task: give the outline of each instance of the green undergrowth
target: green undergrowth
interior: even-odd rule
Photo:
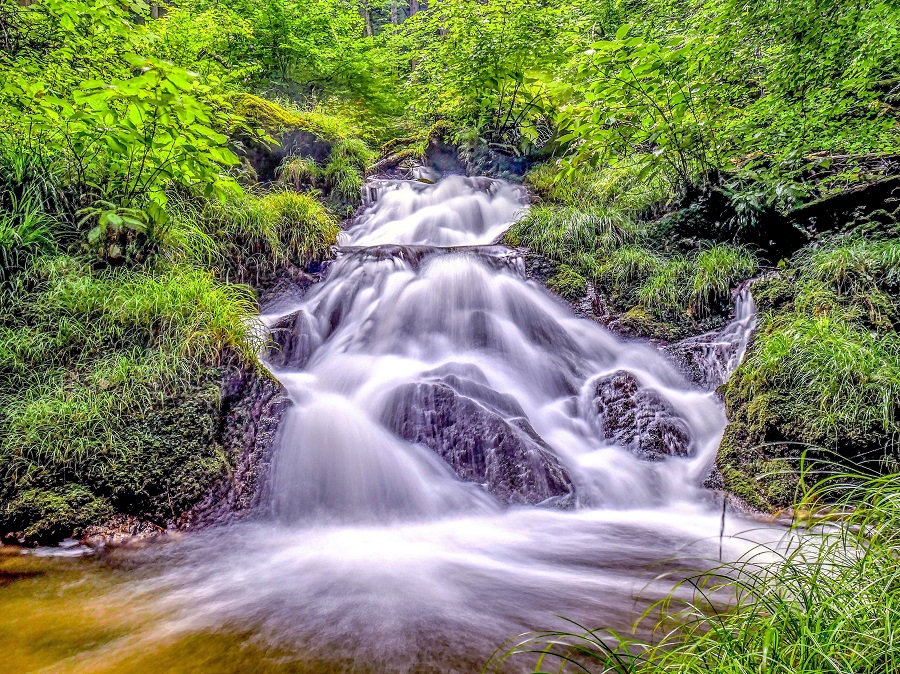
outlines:
[[[900,432],[900,296],[900,238],[867,239],[853,235],[821,241],[798,252],[786,266],[752,286],[760,311],[759,330],[742,364],[723,389],[731,423],[726,431],[718,461],[727,487],[760,509],[788,506],[797,487],[796,467],[799,454],[810,445],[852,460],[880,460],[884,454],[895,455]]]
[[[167,203],[171,216],[153,244],[158,252],[145,264],[108,267],[56,233],[55,217],[42,211],[38,237],[16,239],[0,292],[0,434],[0,534],[46,543],[68,536],[117,512],[141,516],[162,525],[173,523],[231,468],[218,442],[223,375],[227,369],[255,369],[262,341],[254,292],[248,285],[289,266],[303,267],[326,256],[339,231],[337,219],[316,195],[282,188],[245,190],[222,202],[174,192]]]
[[[262,344],[254,320],[255,304],[249,287],[219,283],[210,272],[185,263],[173,264],[162,261],[154,269],[93,271],[84,261],[69,256],[45,257],[18,278],[15,292],[6,292],[0,318],[0,471],[3,475],[1,533],[23,532],[27,539],[53,541],[116,511],[145,516],[162,523],[174,520],[226,467],[213,439],[219,395],[218,368],[230,364],[252,365]]]
[[[174,209],[173,225],[168,237],[168,256],[177,260],[198,261],[217,269],[220,276],[239,282],[256,282],[264,275],[271,275],[287,265],[303,266],[326,257],[339,232],[338,220],[314,194],[297,192],[283,187],[272,190],[248,190],[225,202],[191,199],[181,199]]]
[[[739,283],[755,274],[760,264],[752,249],[724,241],[705,240],[688,249],[669,248],[655,230],[656,224],[641,217],[661,193],[640,185],[628,172],[586,171],[571,177],[561,177],[553,165],[546,164],[529,173],[529,183],[545,199],[510,228],[505,241],[513,246],[524,246],[562,265],[547,285],[571,300],[583,293],[589,280],[604,293],[613,309],[622,314],[621,325],[640,334],[667,339],[671,339],[704,329],[727,315],[731,305],[731,291]]]
[[[900,571],[896,562],[900,549],[900,500],[896,488],[900,475],[895,472],[883,476],[837,475],[817,485],[799,501],[792,528],[778,543],[758,546],[734,563],[710,562],[713,569],[686,577],[666,598],[652,605],[638,623],[653,630],[653,639],[645,640],[573,623],[566,629],[522,635],[500,649],[485,671],[509,671],[505,666],[532,663],[534,672],[580,672],[590,674],[756,674],[763,672],[802,674],[895,674],[900,671]]]

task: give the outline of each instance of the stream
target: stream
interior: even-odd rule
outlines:
[[[756,545],[759,524],[729,514],[721,540],[722,500],[703,488],[726,422],[722,405],[712,392],[688,381],[654,346],[621,339],[594,322],[576,317],[571,308],[527,276],[520,253],[495,243],[527,205],[524,189],[494,179],[450,177],[435,183],[381,180],[368,184],[369,206],[341,235],[339,252],[324,281],[300,298],[266,306],[265,323],[290,333],[268,365],[292,399],[281,429],[263,514],[243,522],[208,529],[138,553],[99,592],[105,607],[120,606],[129,624],[51,671],[142,671],[477,672],[501,643],[527,630],[566,627],[563,616],[583,624],[629,632],[640,613],[688,571],[713,567],[720,554],[734,560]],[[735,322],[710,342],[700,363],[715,380],[737,365],[754,323],[745,293]]]

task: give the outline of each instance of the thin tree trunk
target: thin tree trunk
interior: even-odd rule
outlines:
[[[390,14],[391,22],[393,26],[397,26],[399,24],[398,15],[398,7],[397,0],[391,0],[390,9]]]
[[[415,15],[419,10],[419,0],[409,0],[409,16],[411,17]]]
[[[364,18],[365,26],[365,35],[368,37],[374,37],[374,32],[370,9],[369,10],[368,0],[362,0],[360,7],[360,15]]]
[[[158,19],[160,16],[160,7],[158,3],[154,2],[151,6],[151,19]]]

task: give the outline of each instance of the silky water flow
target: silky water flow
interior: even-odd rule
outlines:
[[[153,597],[171,633],[233,629],[263,644],[345,671],[410,672],[476,672],[503,641],[523,631],[565,626],[561,615],[586,625],[628,631],[644,607],[670,590],[673,580],[653,580],[668,571],[709,568],[721,553],[734,560],[753,546],[753,524],[730,514],[721,540],[722,500],[702,489],[726,422],[721,402],[711,392],[687,381],[652,345],[618,338],[597,323],[577,317],[563,302],[526,276],[520,254],[495,243],[527,206],[523,189],[495,179],[448,177],[433,184],[411,181],[376,181],[368,185],[368,207],[341,236],[339,251],[325,278],[298,301],[272,304],[263,318],[268,325],[292,326],[293,338],[268,364],[293,401],[283,422],[269,483],[266,511],[246,522],[213,528],[166,547],[166,571],[140,583],[136,593]],[[711,341],[703,359],[709,369],[736,367],[753,326],[752,306],[744,295],[737,321]]]

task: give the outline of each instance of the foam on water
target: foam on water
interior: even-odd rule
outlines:
[[[288,364],[272,368],[294,401],[283,424],[274,465],[271,506],[258,520],[208,531],[167,550],[170,570],[139,588],[158,596],[175,629],[243,628],[272,643],[340,656],[343,671],[471,671],[502,641],[522,630],[558,625],[557,613],[598,626],[629,627],[637,612],[635,596],[661,570],[702,567],[719,553],[720,513],[705,505],[702,487],[726,422],[715,396],[690,383],[649,345],[617,338],[598,324],[577,317],[560,300],[526,277],[516,253],[493,243],[526,206],[524,191],[499,180],[451,178],[433,184],[393,181],[370,186],[370,207],[341,237],[344,248],[323,281],[298,302],[265,317],[271,325],[298,311],[305,345]],[[385,424],[403,387],[438,380],[476,390],[478,403],[510,428],[528,429],[571,477],[577,507],[567,510],[525,505],[510,507],[480,485],[463,481],[432,449],[402,439]],[[649,462],[606,435],[594,403],[598,379],[623,370],[660,401],[689,429],[690,455]],[[734,558],[753,544],[743,537],[724,540],[724,553]],[[753,526],[731,518],[727,535]],[[727,338],[746,345],[743,327]],[[647,590],[648,601],[669,587]]]

